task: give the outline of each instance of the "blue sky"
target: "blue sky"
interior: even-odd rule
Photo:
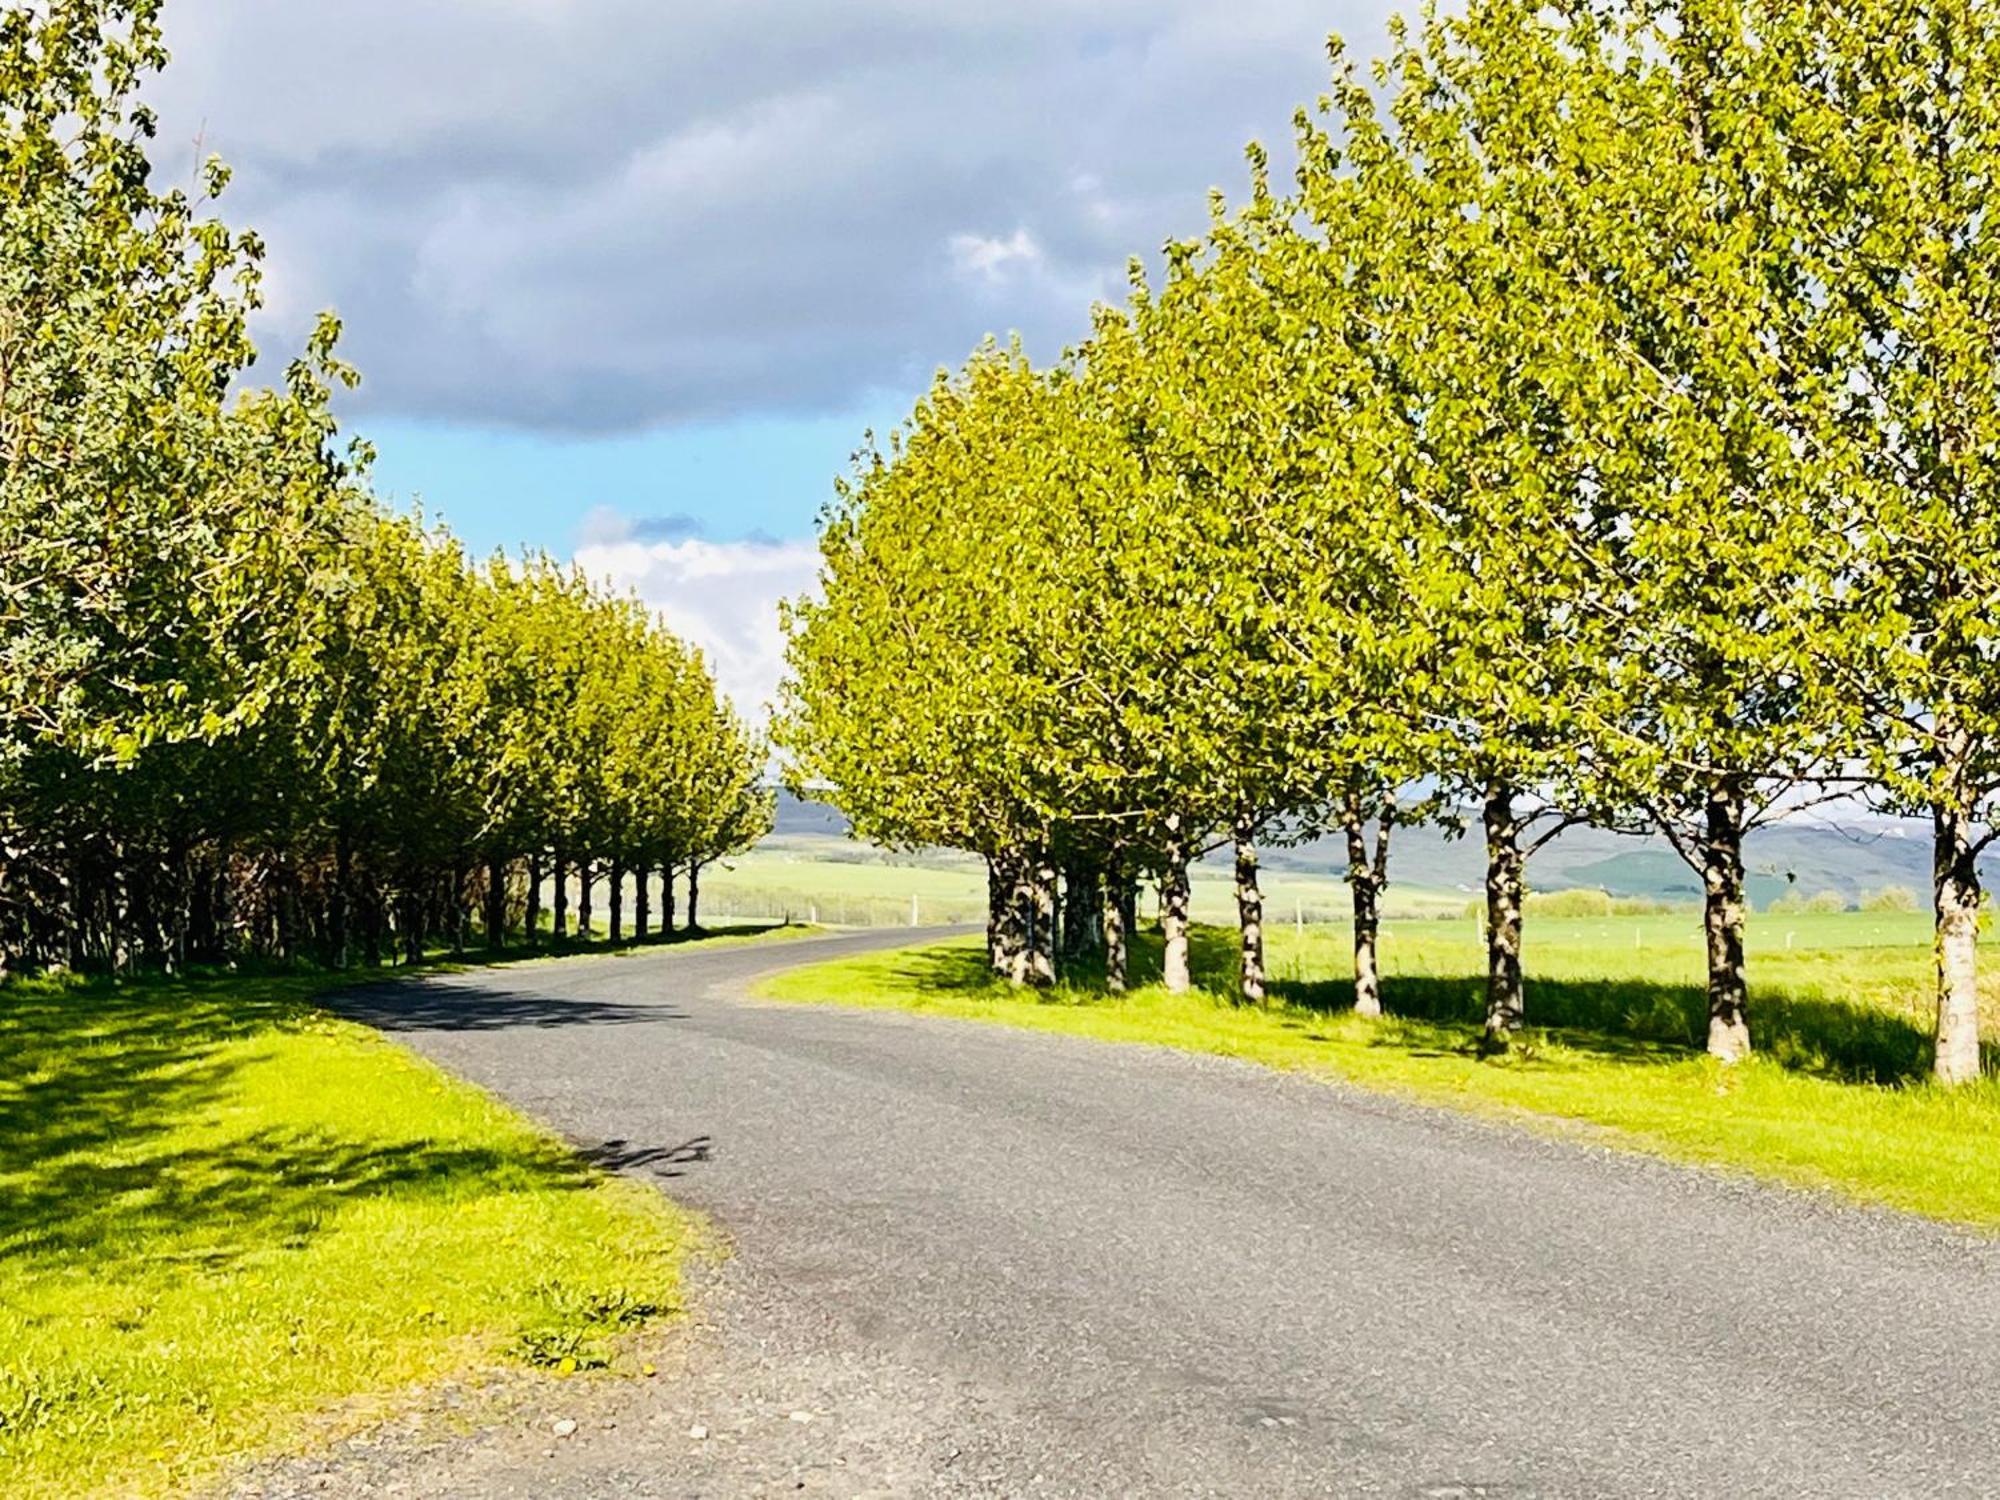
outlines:
[[[269,303],[256,332],[280,364],[324,307],[338,310],[364,386],[342,415],[379,449],[378,486],[393,505],[420,499],[478,551],[529,544],[568,557],[645,597],[711,653],[724,684],[753,714],[778,673],[777,600],[812,586],[814,519],[865,428],[893,425],[939,366],[959,363],[984,334],[1020,332],[1033,356],[1048,359],[1086,330],[1092,301],[1123,296],[1127,260],[1203,228],[1211,188],[1241,193],[1245,142],[1262,139],[1284,169],[1293,113],[1327,86],[1326,34],[1341,30],[1363,57],[1380,50],[1388,5],[1371,0],[735,0],[167,0],[167,34],[176,61],[151,95],[162,117],[158,169],[184,179],[198,153],[218,152],[237,169],[221,213],[266,239]]]
[[[476,553],[532,545],[566,555],[614,517],[645,538],[673,542],[699,537],[723,544],[806,536],[861,435],[872,423],[885,428],[896,420],[902,403],[883,395],[870,407],[818,415],[779,416],[755,414],[687,426],[598,437],[367,415],[355,427],[377,447],[376,489],[389,504],[441,514]]]

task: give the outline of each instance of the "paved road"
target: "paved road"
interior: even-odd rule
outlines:
[[[2000,1242],[1472,1121],[1227,1062],[917,1017],[743,1003],[749,981],[768,969],[910,938],[891,934],[524,967],[368,992],[368,1018],[721,1222],[737,1252],[711,1302],[711,1332],[683,1375],[546,1459],[538,1436],[461,1465],[435,1450],[396,1481],[421,1494],[600,1496],[766,1494],[1068,1496],[1923,1496],[2000,1494]]]

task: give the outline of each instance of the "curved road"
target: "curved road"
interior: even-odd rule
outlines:
[[[350,1009],[720,1221],[736,1253],[698,1305],[709,1327],[687,1365],[560,1446],[531,1435],[405,1454],[367,1480],[425,1495],[1537,1496],[1974,1496],[2000,1494],[2000,1244],[1914,1220],[1529,1134],[1218,1060],[913,1016],[745,1003],[751,981],[771,969],[913,939],[904,931],[503,969],[359,992]]]

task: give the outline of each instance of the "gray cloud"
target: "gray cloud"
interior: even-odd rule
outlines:
[[[167,25],[177,61],[157,93],[170,142],[202,138],[240,169],[225,212],[262,230],[271,246],[271,337],[292,343],[318,306],[337,305],[367,380],[360,410],[576,432],[608,432],[743,413],[843,410],[868,391],[910,389],[990,331],[1021,330],[1043,355],[1082,332],[1089,299],[1120,292],[1126,257],[1202,225],[1208,188],[1242,184],[1241,145],[1254,135],[1281,147],[1293,108],[1324,87],[1323,34],[1341,28],[1366,48],[1380,32],[1381,0],[1018,0],[1006,6],[918,0],[754,0],[704,5],[658,0],[171,0]]]
[[[629,536],[644,542],[683,542],[700,536],[706,528],[699,518],[686,514],[676,513],[635,518],[629,524]]]

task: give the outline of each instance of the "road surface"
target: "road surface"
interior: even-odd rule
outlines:
[[[904,1014],[763,1005],[745,999],[759,974],[910,937],[897,932],[517,967],[365,990],[353,1011],[720,1223],[734,1256],[696,1303],[700,1333],[685,1364],[630,1396],[590,1395],[575,1438],[551,1443],[531,1413],[517,1432],[388,1446],[311,1473],[334,1490],[468,1496],[1574,1496],[1975,1496],[2000,1494],[2000,1241],[1211,1059]]]

